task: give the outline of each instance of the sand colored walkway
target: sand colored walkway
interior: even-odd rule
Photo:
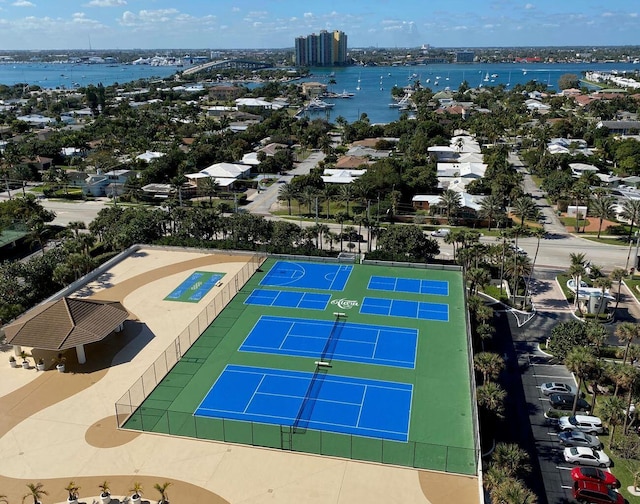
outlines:
[[[91,503],[99,492],[98,484],[108,479],[114,496],[128,495],[134,481],[141,482],[144,489],[143,500],[157,501],[154,483],[172,482],[168,492],[171,502],[226,503],[278,502],[285,503],[317,503],[388,502],[445,504],[451,502],[478,503],[477,479],[390,466],[212,442],[118,430],[114,418],[114,403],[217,293],[213,290],[199,304],[162,301],[167,294],[195,269],[227,273],[222,280],[228,281],[245,265],[248,256],[225,254],[209,254],[141,249],[82,290],[82,294],[102,299],[120,300],[137,319],[127,322],[124,333],[87,347],[88,363],[80,368],[72,359],[67,363],[71,372],[63,374],[52,371],[42,373],[0,366],[1,397],[0,408],[0,494],[6,494],[11,502],[21,502],[28,482],[42,482],[50,495],[42,499],[45,504],[65,501],[64,487],[73,479],[81,488],[81,501]]]

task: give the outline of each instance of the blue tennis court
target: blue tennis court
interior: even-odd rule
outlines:
[[[273,290],[259,289],[254,289],[244,303],[247,304],[278,307],[297,308],[301,308],[319,310],[325,310],[332,295],[315,293]]]
[[[304,289],[312,289],[342,291],[347,283],[353,267],[349,265],[308,263],[284,261],[277,261],[260,282],[260,285],[267,286],[292,287]]]
[[[232,419],[320,430],[407,442],[408,438],[410,411],[413,385],[409,384],[333,375],[324,372],[314,373],[232,365],[227,365],[195,412],[196,416]]]
[[[209,272],[195,271],[165,298],[167,300],[193,302],[199,302],[217,283],[224,275],[224,273],[215,273]]]
[[[408,368],[414,368],[417,350],[418,330],[413,328],[399,328],[346,322],[343,318],[336,321],[316,320],[269,316],[261,316],[258,321],[240,347],[239,351],[308,357],[323,360],[336,360]]]
[[[422,302],[392,299],[364,297],[359,313],[368,314],[413,318],[449,322],[449,308],[448,304]]]
[[[371,275],[367,289],[372,290],[376,290],[422,294],[448,296],[449,290],[449,284],[447,281],[423,279],[402,278],[398,277],[372,276]]]

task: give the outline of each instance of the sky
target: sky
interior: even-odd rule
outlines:
[[[0,0],[0,49],[16,50],[21,49],[226,49],[293,48],[295,37],[325,30],[340,30],[348,34],[348,48],[373,47],[418,47],[424,44],[436,47],[570,46],[640,45],[640,0],[534,0],[528,1],[502,0],[446,0],[439,2],[428,0],[181,0]]]

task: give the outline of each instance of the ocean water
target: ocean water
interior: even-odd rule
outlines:
[[[100,64],[12,63],[2,63],[0,67],[0,84],[10,85],[19,84],[37,85],[47,89],[63,88],[67,89],[101,83],[106,86],[117,83],[121,84],[141,79],[165,78],[176,72],[177,67],[173,66],[129,65],[122,64],[112,65]]]
[[[355,94],[352,98],[328,99],[323,100],[336,105],[330,110],[307,112],[310,117],[328,117],[332,122],[340,115],[350,122],[357,120],[365,112],[372,123],[387,123],[396,120],[401,113],[398,109],[388,107],[392,103],[391,90],[394,86],[403,87],[417,80],[424,86],[435,92],[446,89],[457,90],[462,82],[466,81],[470,87],[505,85],[507,90],[518,84],[524,84],[532,80],[546,84],[549,90],[558,91],[558,80],[563,75],[569,73],[582,77],[585,71],[630,72],[640,69],[640,65],[628,63],[558,64],[449,64],[379,67],[314,68],[311,77],[305,80],[322,82],[336,93],[346,92]],[[336,84],[328,85],[331,79],[335,80]]]
[[[509,89],[516,84],[534,80],[546,84],[549,89],[557,91],[558,80],[563,74],[572,73],[581,76],[585,71],[630,72],[640,69],[640,65],[629,63],[525,64],[521,63],[501,64],[448,64],[378,67],[362,67],[356,66],[329,68],[314,68],[310,77],[304,80],[321,82],[328,85],[331,91],[338,93],[345,91],[354,94],[353,98],[331,99],[324,100],[335,104],[334,108],[326,111],[306,112],[311,117],[325,117],[332,122],[340,115],[350,122],[357,120],[365,112],[372,123],[387,123],[396,120],[402,112],[388,106],[392,102],[391,91],[394,86],[403,87],[417,80],[435,92],[446,89],[456,90],[464,80],[470,87],[504,85]],[[179,68],[171,66],[85,64],[6,63],[0,65],[0,84],[11,85],[21,83],[49,88],[70,88],[101,83],[105,85],[122,84],[140,79],[165,78],[175,73]],[[336,80],[335,84],[329,84],[330,79]]]

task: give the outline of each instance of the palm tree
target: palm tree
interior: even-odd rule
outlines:
[[[614,309],[614,314],[618,307],[621,295],[621,289],[622,281],[626,276],[626,270],[619,268],[615,268],[610,274],[611,280],[617,282],[618,285],[617,290],[616,299],[616,303]]]
[[[446,189],[442,194],[438,202],[439,206],[445,209],[446,214],[448,223],[451,224],[453,218],[459,211],[461,207],[461,195],[457,192],[450,189]]]
[[[599,218],[599,222],[597,238],[600,239],[602,225],[604,220],[612,220],[615,216],[615,198],[612,196],[598,191],[591,200],[589,208],[589,212],[595,217]]]
[[[337,197],[339,201],[346,203],[346,213],[349,217],[349,204],[353,197],[353,188],[351,184],[342,184],[339,189]]]
[[[620,214],[621,217],[630,221],[630,227],[628,235],[628,239],[630,243],[632,239],[634,226],[640,222],[640,200],[632,199],[627,199],[623,204]]]
[[[572,262],[568,271],[574,282],[575,289],[575,293],[574,306],[576,305],[581,316],[582,314],[582,310],[579,301],[579,296],[581,279],[585,275],[586,271],[584,265],[580,263],[576,262]]]
[[[540,228],[536,228],[532,230],[531,229],[530,234],[537,239],[535,252],[533,261],[531,265],[531,269],[530,273],[527,278],[526,286],[525,291],[525,297],[530,291],[530,285],[537,258],[539,251],[541,238],[545,235],[544,229]]]
[[[335,185],[331,184],[325,184],[322,189],[321,192],[322,197],[326,204],[326,215],[327,221],[330,217],[330,204],[334,197],[335,193]]]
[[[492,456],[492,463],[498,467],[503,469],[509,476],[514,477],[519,474],[530,472],[531,468],[528,463],[529,457],[528,453],[516,444],[508,443],[498,443],[496,446]]]
[[[514,203],[512,210],[513,214],[521,219],[520,226],[523,227],[526,219],[531,219],[537,215],[537,210],[536,205],[532,197],[528,195],[525,195],[518,198]]]
[[[595,359],[589,348],[582,346],[578,346],[571,349],[567,354],[565,358],[565,364],[568,369],[578,377],[578,385],[572,408],[572,415],[575,415],[577,407],[577,402],[584,378],[585,378],[595,363]]]
[[[63,489],[68,492],[68,500],[71,501],[76,500],[78,497],[78,493],[80,489],[80,488],[74,481],[70,481],[66,487]]]
[[[491,495],[493,500],[493,492],[504,484],[508,484],[512,482],[512,479],[503,468],[497,466],[492,464],[487,471],[483,474],[483,480],[484,486],[487,491]]]
[[[488,382],[480,386],[478,386],[476,390],[476,397],[478,406],[490,413],[498,417],[501,417],[504,410],[504,402],[506,395],[506,393],[499,384],[492,382]]]
[[[142,494],[143,487],[141,483],[139,482],[134,482],[132,487],[129,491],[132,493],[132,497],[135,498],[139,498]]]
[[[34,483],[30,483],[26,485],[30,492],[23,496],[23,502],[28,498],[33,498],[33,504],[39,504],[41,497],[49,495],[48,492],[43,489],[43,483],[32,484]]]
[[[492,221],[503,215],[504,215],[504,211],[502,202],[501,198],[497,195],[491,194],[482,200],[478,213],[480,217],[488,219],[488,229],[490,232],[492,225]]]
[[[214,177],[207,177],[200,180],[200,186],[202,191],[209,199],[209,204],[211,205],[213,197],[219,192],[220,188],[219,184]]]
[[[622,322],[616,327],[615,331],[615,335],[617,336],[620,343],[625,344],[625,348],[622,365],[626,364],[629,347],[635,338],[637,338],[640,334],[639,326],[637,324],[630,322]]]
[[[612,285],[611,277],[597,277],[593,282],[593,286],[601,289],[601,293],[600,304],[599,312],[601,312],[605,305],[605,294],[606,290],[610,289]]]
[[[610,434],[611,445],[614,445],[615,441],[615,428],[623,422],[624,418],[624,402],[622,398],[615,396],[608,396],[602,401],[600,409],[600,416],[608,423],[611,428],[611,436]]]
[[[492,502],[499,504],[537,504],[537,496],[519,480],[509,480],[500,486],[491,493]]]
[[[467,270],[465,276],[468,283],[469,281],[469,289],[471,294],[473,295],[477,294],[479,287],[483,287],[487,285],[490,281],[491,277],[490,272],[483,268],[475,267],[477,268],[471,268]]]
[[[348,214],[345,212],[337,212],[335,218],[335,219],[340,225],[340,250],[342,253],[343,249],[343,239],[344,235],[343,230],[343,226],[344,222],[348,219]]]
[[[527,277],[531,271],[531,262],[528,256],[522,254],[514,253],[513,256],[513,261],[506,265],[505,270],[505,275],[513,281],[512,297],[515,301],[515,297],[517,294],[517,289],[521,278]]]
[[[482,374],[483,378],[483,385],[498,377],[499,374],[504,367],[504,359],[499,354],[491,352],[480,352],[474,356],[474,368]]]
[[[167,489],[171,484],[171,482],[165,482],[162,484],[157,484],[159,483],[154,484],[154,489],[155,489],[159,492],[161,497],[159,503],[160,504],[164,504],[168,502]]]
[[[295,197],[295,192],[293,188],[290,184],[286,183],[281,185],[278,191],[277,199],[280,201],[286,201],[288,206],[288,214],[290,215],[292,214],[291,209],[291,202]]]

